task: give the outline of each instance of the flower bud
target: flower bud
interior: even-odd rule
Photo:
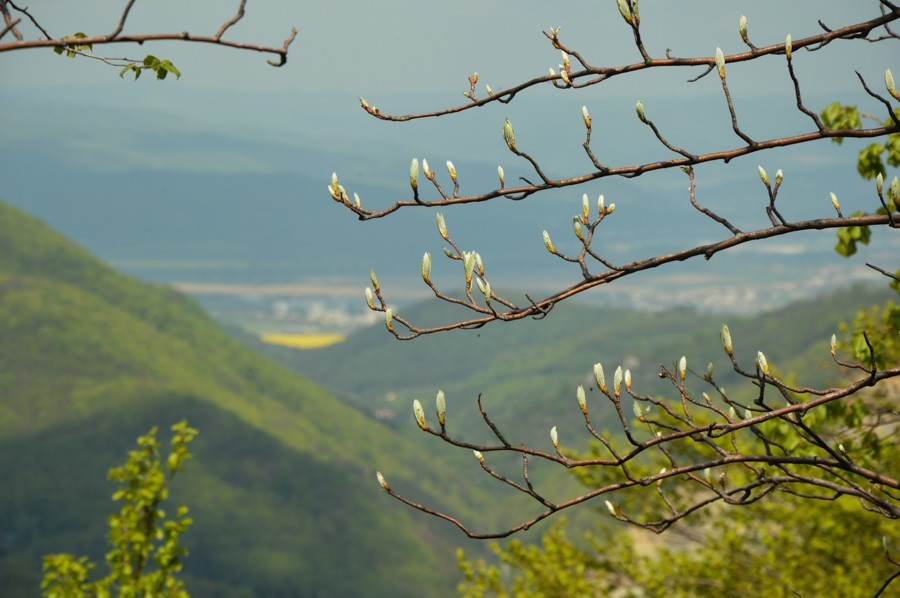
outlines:
[[[460,258],[452,252],[449,248],[445,247],[442,247],[443,251],[446,257],[447,257],[452,260],[457,260]]]
[[[616,208],[616,204],[615,203],[611,203],[606,210],[606,214],[608,215],[613,213],[614,212]]]
[[[477,271],[479,275],[483,277],[485,273],[485,271],[482,259],[478,252],[474,252],[475,256],[476,271]]]
[[[766,172],[762,167],[763,166],[758,166],[758,170],[759,176],[763,183],[768,187],[769,187],[770,183],[768,176]]]
[[[505,175],[503,167],[498,165],[497,170],[501,190],[504,187],[505,183]]]
[[[571,80],[567,71],[561,69],[560,73],[560,77],[567,85],[571,85]]]
[[[372,291],[369,287],[365,287],[365,296],[366,302],[368,306],[371,310],[376,310],[376,308]]]
[[[485,87],[486,92],[490,98],[491,97],[495,94],[494,93],[492,89],[489,85],[486,84]]]
[[[333,172],[331,178],[331,183],[330,187],[333,191],[333,195],[337,193],[338,187],[338,177],[336,173],[337,172]]]
[[[432,262],[430,253],[426,252],[423,256],[421,267],[421,271],[422,277],[425,282],[430,284],[430,279]]]
[[[585,391],[583,385],[578,385],[576,392],[576,396],[579,407],[583,414],[587,414],[587,410],[586,399]]]
[[[553,446],[558,449],[558,440],[557,427],[553,426],[550,431],[550,436]]]
[[[491,301],[492,293],[491,286],[489,282],[483,282],[479,277],[476,281],[482,294],[484,295],[486,304],[489,305]]]
[[[372,285],[376,293],[380,292],[380,286],[376,275],[374,269],[370,269],[370,279],[372,283]]]
[[[503,134],[503,138],[510,150],[516,152],[516,143],[514,131],[512,126],[508,118],[506,118],[504,123],[502,132]]]
[[[447,170],[451,179],[454,183],[457,181],[457,173],[455,168],[452,162],[448,160],[446,163]]]
[[[737,421],[737,414],[735,409],[732,405],[730,408],[729,406],[728,416],[730,421]]]
[[[883,191],[883,175],[879,172],[876,178],[876,189],[879,196],[881,196]]]
[[[465,278],[467,286],[471,284],[474,271],[476,263],[475,256],[475,252],[463,252],[463,259]]]
[[[604,197],[601,193],[598,198],[598,212],[601,216],[605,214],[605,210]]]
[[[717,67],[719,75],[721,79],[725,79],[725,60],[724,55],[721,48],[717,47],[715,53],[715,63]]]
[[[590,130],[592,125],[592,120],[586,107],[587,106],[582,106],[582,114],[584,123],[587,129]]]
[[[413,158],[411,162],[409,173],[409,177],[410,185],[413,190],[417,190],[418,185],[419,167],[419,163],[417,158]]]
[[[620,395],[621,384],[623,377],[623,372],[621,366],[618,366],[614,374],[614,395],[618,398]]]
[[[629,391],[631,390],[632,377],[631,374],[630,369],[626,369],[624,373],[624,379],[626,390]]]
[[[766,359],[764,355],[761,351],[758,351],[756,363],[758,370],[762,371],[763,375],[769,375],[769,367]]]
[[[618,9],[623,18],[628,24],[632,24],[632,15],[630,10],[625,0],[617,0]]]
[[[360,103],[362,108],[367,110],[369,109],[369,105],[365,98],[361,96],[359,96],[359,101]]]
[[[616,515],[616,510],[612,503],[608,500],[605,500],[605,504],[607,508],[611,515],[615,517]]]
[[[706,373],[708,378],[712,378],[714,370],[713,362],[709,362],[707,366],[707,368]]]
[[[885,84],[888,91],[896,100],[900,100],[900,93],[897,89],[895,85],[894,79],[890,69],[885,70]]]
[[[838,200],[836,196],[833,192],[830,192],[829,194],[831,201],[832,204],[836,211],[840,212],[840,205]]]
[[[711,472],[710,468],[705,468],[703,474],[704,472],[704,477],[708,484],[712,485]]]
[[[836,335],[832,334],[830,341],[830,350],[832,357],[836,357],[836,348],[837,342]]]
[[[444,426],[445,422],[446,403],[445,396],[443,391],[438,391],[436,398],[436,410],[438,421],[441,426]]]
[[[744,419],[747,420],[751,419],[753,416],[750,410],[749,409],[745,409],[744,414]]]
[[[639,99],[636,103],[635,107],[638,117],[641,121],[646,123],[647,119],[646,119],[644,106]]]
[[[388,331],[393,332],[392,324],[393,320],[393,313],[391,308],[386,308],[385,313],[385,324]]]
[[[792,41],[791,36],[792,35],[788,34],[785,39],[785,54],[787,59],[790,60],[792,55]]]
[[[702,392],[702,395],[707,404],[711,404],[711,399],[709,395],[705,392]]]
[[[550,253],[555,253],[555,248],[551,240],[548,232],[545,229],[542,234],[545,246]]]
[[[354,201],[357,208],[361,208],[361,201],[359,195],[356,193],[354,193]]]
[[[723,323],[721,330],[721,340],[725,351],[729,356],[733,356],[733,349],[731,336],[727,325]]]
[[[739,21],[739,32],[741,37],[744,42],[749,44],[748,34],[747,29],[747,19],[745,15],[741,15]]]
[[[679,362],[678,366],[680,377],[682,382],[684,382],[686,375],[686,356],[682,356]]]
[[[442,238],[446,240],[448,237],[447,226],[446,228],[445,220],[442,213],[438,212],[436,215],[436,223],[440,234]]]
[[[382,488],[390,493],[390,487],[388,483],[380,471],[377,471],[376,474],[377,479]]]
[[[780,186],[783,180],[783,174],[781,169],[778,169],[776,173],[775,180],[776,186]]]
[[[633,405],[633,412],[636,418],[637,418],[642,421],[643,418],[643,414],[640,406],[638,402],[634,400]]]
[[[900,179],[895,175],[892,180],[891,185],[890,194],[895,206],[896,207],[900,208]]]
[[[596,382],[598,387],[602,392],[607,393],[607,388],[605,382],[605,378],[602,364],[597,362],[594,366],[594,373]]]
[[[428,164],[427,159],[422,159],[422,169],[424,176],[430,180],[434,179],[433,178],[434,174],[430,169]]]
[[[570,71],[570,61],[568,56],[566,52],[561,50],[561,54],[563,62],[562,69],[567,72]]]
[[[549,67],[549,75],[552,77],[556,77],[556,71],[551,67]]]
[[[415,420],[419,427],[423,430],[427,430],[427,423],[425,417],[424,411],[421,404],[417,398],[413,403],[413,408]]]
[[[573,220],[573,229],[575,234],[578,239],[583,241],[584,239],[580,217],[574,215]]]
[[[479,462],[483,467],[485,464],[485,460],[481,452],[477,450],[473,451],[475,457]]]

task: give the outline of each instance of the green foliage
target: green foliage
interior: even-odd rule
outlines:
[[[860,151],[857,166],[858,171],[864,179],[874,179],[879,173],[886,177],[885,160],[889,166],[900,167],[900,133],[892,133],[887,136],[885,143],[873,143]],[[821,114],[823,122],[829,129],[853,130],[862,128],[861,115],[855,106],[842,105],[838,102],[834,102],[824,109]],[[832,141],[840,145],[843,141],[842,137],[833,137]],[[894,124],[893,119],[888,119],[881,123],[886,126]],[[895,109],[895,114],[900,116],[900,109]]]
[[[871,232],[870,227],[866,226],[848,226],[837,230],[838,243],[835,247],[835,251],[839,254],[845,257],[851,256],[857,252],[857,243],[868,245],[871,238]],[[854,212],[853,217],[865,215],[861,212]]]
[[[126,73],[132,72],[136,81],[140,77],[143,71],[148,70],[155,72],[158,80],[164,80],[170,72],[180,79],[181,73],[170,60],[161,60],[152,55],[147,55],[144,59],[142,63],[133,63],[128,65],[121,70],[119,75],[122,79]]]
[[[190,526],[192,521],[185,506],[178,507],[174,518],[167,520],[161,505],[168,497],[171,481],[191,455],[186,448],[198,432],[183,421],[172,426],[171,451],[163,464],[156,427],[138,439],[139,450],[131,450],[125,464],[110,470],[109,478],[120,485],[111,498],[124,503],[119,513],[109,517],[109,541],[113,549],[105,556],[111,572],[104,579],[88,581],[89,573],[94,566],[87,558],[66,554],[47,555],[44,559],[44,578],[41,585],[43,595],[52,598],[117,595],[127,597],[159,596],[184,597],[188,595],[176,574],[182,570],[182,559],[188,552],[179,542],[180,537]]]
[[[92,44],[81,44],[71,43],[64,46],[54,46],[53,51],[61,56],[65,52],[66,56],[73,59],[79,51],[92,51]],[[65,36],[60,40],[65,41],[83,39],[88,37],[84,32],[78,32],[70,36]]]

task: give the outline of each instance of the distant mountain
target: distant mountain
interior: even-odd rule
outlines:
[[[34,218],[0,202],[0,456],[0,595],[29,597],[37,593],[42,555],[54,552],[89,554],[102,564],[105,547],[106,515],[114,510],[106,470],[121,461],[137,436],[153,425],[167,426],[186,417],[201,432],[193,448],[196,458],[174,484],[172,501],[189,504],[196,522],[184,539],[191,552],[185,568],[189,589],[208,596],[396,596],[447,595],[455,577],[453,549],[462,539],[456,531],[390,500],[376,484],[374,468],[383,467],[391,482],[419,499],[476,519],[492,510],[477,489],[462,490],[445,482],[453,472],[419,453],[414,444],[273,361],[245,349],[219,329],[192,300],[166,287],[139,283],[109,268]]]

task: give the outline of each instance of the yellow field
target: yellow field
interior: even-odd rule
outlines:
[[[302,349],[312,349],[321,348],[345,341],[345,336],[340,334],[316,334],[294,333],[267,333],[260,335],[260,339],[266,343],[279,345]]]

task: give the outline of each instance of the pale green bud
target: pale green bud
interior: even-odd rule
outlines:
[[[555,254],[555,248],[551,240],[548,232],[545,229],[542,233],[543,241],[548,251]]]
[[[598,387],[602,392],[607,393],[607,388],[605,382],[605,378],[602,364],[597,362],[594,366],[594,373],[596,382]]]
[[[604,215],[605,211],[604,197],[601,193],[598,198],[598,212],[601,216]]]
[[[481,452],[477,450],[474,450],[473,452],[476,459],[484,466],[485,464],[485,460]]]
[[[711,471],[710,468],[705,468],[704,471],[704,477],[708,484],[712,485]]]
[[[607,215],[608,214],[612,214],[615,210],[616,208],[616,204],[615,203],[611,203],[606,210]]]
[[[632,20],[633,18],[630,10],[625,0],[617,0],[618,9],[623,18],[628,24],[632,24]]]
[[[836,353],[836,348],[837,342],[836,335],[832,334],[830,341],[830,351],[832,356],[835,357]]]
[[[758,173],[760,178],[764,184],[768,187],[770,184],[769,178],[766,172],[763,168],[762,166],[758,166]]]
[[[343,203],[349,204],[349,197],[346,191],[342,185],[337,185],[337,197],[334,199],[337,199]]]
[[[452,162],[448,160],[446,163],[447,170],[451,179],[454,183],[457,181],[457,173],[455,168]]]
[[[705,392],[702,392],[702,395],[705,401],[709,404],[711,404],[711,399],[709,395]]]
[[[392,324],[393,320],[393,312],[391,308],[386,308],[385,313],[385,324],[388,331],[393,332]]]
[[[478,252],[474,252],[475,256],[475,260],[476,270],[480,276],[484,277],[485,271],[484,266],[482,258]]]
[[[577,215],[573,219],[573,229],[576,236],[579,240],[584,240],[584,236],[580,219]]]
[[[607,508],[611,515],[615,517],[616,515],[616,510],[614,506],[609,500],[605,500],[605,504]]]
[[[725,78],[725,60],[724,55],[721,48],[717,47],[715,53],[715,63],[717,67],[720,78],[723,79]]]
[[[614,374],[614,393],[616,397],[620,397],[620,392],[623,376],[623,372],[621,366],[618,366]]]
[[[460,258],[452,252],[449,248],[445,247],[442,247],[443,251],[446,257],[453,260],[457,260]]]
[[[775,178],[776,186],[780,186],[783,180],[783,174],[781,169],[777,170]]]
[[[484,295],[486,304],[490,305],[492,294],[491,286],[489,282],[483,282],[479,277],[476,281],[482,294]]]
[[[638,100],[635,106],[636,112],[639,118],[642,122],[646,122],[646,119],[644,106],[640,100]]]
[[[900,208],[900,179],[896,176],[894,176],[891,183],[891,190],[890,192],[892,201],[894,202],[895,207]]]
[[[365,289],[365,296],[366,302],[368,306],[371,310],[377,310],[374,302],[374,298],[372,290],[367,286]]]
[[[427,424],[424,411],[420,402],[417,398],[413,403],[413,408],[415,420],[419,427],[423,430],[427,430]]]
[[[463,258],[465,278],[467,285],[471,284],[474,271],[476,263],[475,260],[475,252],[463,252]]]
[[[377,479],[382,488],[390,493],[390,487],[388,483],[380,471],[377,471],[376,474]]]
[[[423,280],[427,283],[430,283],[430,277],[431,273],[432,261],[430,253],[426,252],[423,256],[421,267],[421,272]]]
[[[579,407],[583,414],[587,414],[587,410],[586,399],[585,391],[583,386],[579,385],[576,391],[576,396]]]
[[[436,215],[436,221],[437,227],[442,238],[447,239],[448,237],[447,226],[446,228],[445,220],[442,213],[438,212]]]
[[[707,377],[712,378],[714,370],[713,362],[709,362],[707,366]]]
[[[562,69],[567,72],[570,70],[570,61],[568,56],[566,52],[561,50],[561,54],[563,62]]]
[[[590,130],[592,125],[592,120],[586,107],[587,106],[582,106],[582,114],[584,123],[587,129]]]
[[[412,190],[416,190],[418,186],[419,167],[419,163],[417,158],[413,158],[411,162],[409,173],[409,179]]]
[[[494,93],[492,89],[489,85],[486,84],[485,87],[486,93],[487,93],[489,97],[494,95]]]
[[[585,222],[589,218],[590,212],[590,202],[587,194],[585,193],[582,198],[582,211],[583,219]]]
[[[550,437],[554,448],[558,448],[558,435],[556,426],[553,426],[550,431]]]
[[[556,75],[556,71],[551,67],[549,67],[549,74],[551,77],[555,77]]]
[[[357,208],[361,208],[361,200],[358,194],[354,192],[354,201]]]
[[[569,76],[567,71],[561,69],[560,73],[560,77],[567,85],[571,85],[571,80]]]
[[[508,118],[506,118],[503,127],[502,131],[504,140],[508,146],[510,150],[516,152],[516,143],[514,131],[512,126]]]
[[[361,96],[359,96],[359,101],[361,105],[361,107],[367,110],[369,109],[369,105],[365,98]]]
[[[830,192],[829,194],[831,202],[836,211],[840,211],[840,205],[838,200],[836,196],[833,192]]]
[[[733,350],[732,341],[729,329],[727,325],[723,323],[721,330],[721,340],[725,351],[729,356],[733,356]]]
[[[338,185],[338,177],[336,173],[337,172],[333,172],[331,178],[331,183],[330,187],[333,191],[333,195],[337,193]]]
[[[749,43],[748,37],[747,24],[747,19],[745,15],[741,15],[739,21],[739,32],[742,39],[745,43]]]
[[[629,391],[631,390],[632,380],[630,369],[626,369],[624,373],[624,379],[626,390]]]
[[[785,50],[786,58],[790,61],[792,54],[792,39],[790,34],[788,34],[785,39]]]
[[[896,100],[900,100],[900,93],[897,89],[895,85],[894,79],[890,69],[885,70],[885,84],[888,91]]]
[[[444,426],[445,422],[446,404],[445,396],[443,391],[438,391],[436,398],[436,410],[438,421],[441,426]]]
[[[503,167],[498,165],[497,170],[501,190],[504,187],[505,183],[505,175]]]
[[[422,170],[425,177],[429,179],[429,180],[433,178],[433,173],[430,169],[428,164],[427,159],[423,159],[422,162]]]
[[[744,419],[747,420],[751,419],[753,416],[749,409],[745,409],[744,415]]]
[[[682,382],[684,382],[686,375],[686,356],[682,356],[679,362],[678,366],[680,377]]]
[[[370,279],[372,283],[372,285],[376,293],[380,291],[380,286],[376,275],[374,269],[370,269]]]
[[[730,422],[731,421],[735,421],[739,418],[737,418],[737,414],[735,409],[732,405],[729,409],[728,414]]]
[[[765,375],[769,375],[769,367],[766,359],[763,353],[759,350],[757,357],[756,363],[759,370]]]
[[[876,178],[876,189],[879,196],[881,196],[883,191],[883,185],[884,181],[883,179],[883,175],[879,172]]]
[[[633,412],[636,418],[637,418],[642,421],[643,415],[640,405],[636,400],[633,404]]]

